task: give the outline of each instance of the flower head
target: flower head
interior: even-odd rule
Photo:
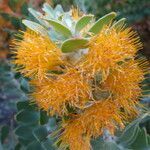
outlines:
[[[133,58],[135,54],[142,46],[142,45],[139,41],[139,37],[137,37],[135,32],[131,31],[131,29],[130,28],[124,29],[122,29],[119,31],[109,26],[108,27],[104,27],[100,33],[94,37],[93,37],[89,43],[89,49],[88,53],[81,64],[83,67],[84,68],[89,71],[93,74],[98,71],[101,71],[104,75],[109,73],[109,69],[118,67],[118,63],[127,59]]]
[[[100,102],[96,103],[92,106],[88,108],[81,114],[77,115],[75,119],[71,121],[64,125],[64,131],[61,137],[62,141],[61,146],[67,145],[69,144],[71,150],[84,150],[82,149],[90,150],[90,141],[91,137],[97,137],[103,133],[104,129],[108,129],[113,133],[117,127],[123,127],[123,120],[120,113],[118,108],[117,107],[113,102],[113,101],[109,99],[110,100],[105,100],[104,102]]]
[[[16,39],[13,43],[14,43],[15,49],[18,49],[13,53],[15,54],[15,58],[14,63],[19,66],[21,66],[21,71],[24,75],[29,77],[34,75],[41,79],[45,76],[45,73],[49,70],[56,69],[57,66],[61,64],[62,64],[61,55],[62,55],[60,49],[47,37],[42,36],[32,31],[28,30],[22,34],[25,34],[22,36],[20,36],[24,39],[22,40],[21,41]]]
[[[125,110],[124,111],[131,115],[131,113],[135,115],[137,111],[136,105],[137,105],[139,98],[140,97],[142,92],[141,89],[140,84],[143,80],[144,78],[144,74],[142,70],[138,65],[138,63],[134,60],[129,60],[129,61],[124,63],[117,69],[112,69],[110,72],[110,73],[107,78],[103,84],[104,88],[110,91],[111,94],[112,92],[112,97],[116,103],[117,107],[121,107]]]
[[[90,87],[86,78],[84,78],[84,75],[77,70],[73,68],[72,68],[68,70],[64,74],[57,76],[55,76],[50,79],[46,79],[41,83],[36,82],[32,83],[35,84],[36,88],[35,92],[33,94],[34,98],[35,97],[37,104],[39,104],[40,107],[47,111],[50,110],[51,114],[55,113],[62,114],[66,113],[67,110],[66,109],[67,104],[72,107],[82,108],[89,99],[90,91]]]

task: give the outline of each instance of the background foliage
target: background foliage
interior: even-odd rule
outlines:
[[[27,7],[33,7],[40,11],[41,4],[45,1],[41,0],[0,0],[0,69],[0,130],[1,128],[0,137],[0,149],[4,149],[8,150],[15,149],[24,149],[31,150],[38,149],[45,150],[45,149],[49,150],[56,149],[56,148],[52,146],[53,140],[50,133],[57,127],[56,123],[58,118],[52,118],[48,119],[46,113],[38,110],[36,105],[30,105],[26,94],[30,92],[30,88],[28,84],[28,79],[23,78],[20,74],[13,73],[12,66],[9,61],[10,61],[11,57],[9,45],[11,40],[18,29],[25,29],[24,25],[20,22],[24,18],[33,18],[33,16],[28,12]],[[150,2],[146,0],[93,0],[91,3],[91,0],[56,0],[52,1],[46,1],[54,6],[61,4],[65,10],[68,10],[72,5],[76,5],[85,12],[95,14],[98,18],[109,12],[114,11],[119,13],[119,18],[125,17],[129,22],[139,33],[144,43],[144,49],[141,53],[145,55],[148,58],[150,58],[149,44],[150,26],[150,20],[149,22],[150,14]],[[150,105],[150,101],[148,98],[143,100],[144,105],[146,106],[146,110],[142,111],[141,117],[129,124],[123,133],[119,133],[114,137],[110,136],[109,133],[91,142],[94,150],[101,149],[107,150],[111,149],[112,150],[127,149],[142,150],[149,149],[150,141],[150,111],[149,109]],[[144,82],[147,82],[149,85],[146,90],[150,89],[150,82],[147,78]]]

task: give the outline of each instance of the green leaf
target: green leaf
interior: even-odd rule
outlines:
[[[50,131],[54,131],[55,130],[57,126],[56,122],[56,118],[55,117],[51,117],[49,120],[49,125]]]
[[[37,108],[36,104],[33,104],[28,100],[24,101],[21,101],[17,102],[17,107],[18,111],[23,110],[21,109],[32,110],[37,110]]]
[[[135,138],[136,138],[138,133],[140,129],[139,128],[139,119],[135,120],[130,124],[126,127],[124,131],[120,137],[119,140],[121,144],[121,145],[125,145],[125,146],[132,143],[133,141],[134,143]]]
[[[67,38],[72,36],[72,34],[70,30],[65,26],[57,21],[50,19],[46,17],[45,18],[55,30],[56,31],[60,34]]]
[[[3,147],[1,141],[0,142],[0,150],[3,150]]]
[[[17,143],[15,146],[14,150],[21,150],[22,146],[20,143]]]
[[[27,93],[30,92],[30,87],[28,82],[25,78],[21,78],[20,85],[22,90]]]
[[[1,143],[3,144],[7,137],[8,137],[9,133],[9,126],[5,125],[1,128]]]
[[[22,23],[30,29],[36,32],[36,33],[40,33],[41,35],[46,36],[48,35],[47,31],[44,27],[39,24],[32,21],[27,20],[23,20]]]
[[[21,145],[26,146],[31,143],[33,142],[29,139],[24,139],[20,137],[18,137],[18,140]]]
[[[112,142],[105,142],[103,146],[103,150],[121,150],[116,143]]]
[[[31,141],[35,139],[32,133],[32,132],[35,127],[36,126],[24,125],[20,125],[22,126],[18,126],[15,130],[15,134],[21,138],[25,140],[31,140]]]
[[[54,11],[52,7],[47,3],[44,3],[43,6],[42,10],[47,14],[45,15],[51,18],[54,18]]]
[[[149,146],[150,144],[150,135],[147,135],[148,143]]]
[[[80,31],[87,25],[88,25],[88,23],[92,20],[93,16],[94,15],[87,15],[82,17],[81,17],[76,24],[75,29],[75,31],[79,32]]]
[[[33,111],[23,110],[19,112],[16,116],[16,120],[19,122],[26,123],[24,124],[29,124],[38,123],[40,118],[40,116],[39,112]]]
[[[93,139],[91,142],[91,143],[93,150],[99,150],[103,148],[104,140],[101,138],[96,138],[98,139]]]
[[[54,10],[55,14],[56,19],[57,18],[64,13],[64,11],[61,5],[58,4],[55,8]]]
[[[96,22],[90,29],[89,32],[91,32],[95,34],[99,33],[105,25],[109,25],[114,18],[115,18],[117,14],[114,12],[112,12],[104,16],[97,21]]]
[[[49,138],[47,139],[46,140],[42,142],[42,146],[44,149],[45,150],[58,150],[53,146],[54,142]]]
[[[119,30],[125,25],[126,18],[123,18],[121,19],[112,25],[112,28],[116,28],[114,29]]]
[[[66,53],[75,51],[76,50],[86,48],[88,45],[88,41],[89,43],[88,39],[85,39],[81,38],[83,39],[77,38],[73,38],[75,39],[70,39],[65,41],[62,45],[61,48],[62,52]]]
[[[40,113],[40,124],[43,125],[47,123],[48,123],[49,117],[50,116],[48,116],[46,111],[41,110]]]
[[[48,132],[46,127],[44,126],[39,126],[41,127],[36,127],[38,128],[34,129],[33,134],[34,136],[37,140],[38,141],[40,142],[44,140],[44,138],[45,140],[48,135]]]
[[[45,150],[41,147],[43,146],[37,141],[33,141],[33,142],[29,144],[26,148],[26,150]]]
[[[49,27],[47,22],[43,19],[43,17],[42,13],[41,13],[37,11],[32,8],[29,8],[28,11],[37,19],[40,24],[48,28]]]
[[[132,145],[132,148],[136,150],[144,150],[148,149],[148,142],[146,130],[144,127],[143,129],[138,132],[138,135],[136,139]]]

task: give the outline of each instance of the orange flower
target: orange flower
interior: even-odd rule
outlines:
[[[104,27],[100,33],[97,36],[93,37],[89,43],[89,51],[82,62],[81,65],[85,70],[87,70],[93,74],[95,74],[95,72],[101,71],[104,76],[108,75],[109,73],[110,68],[117,68],[120,61],[125,61],[125,59],[133,58],[135,54],[142,46],[143,45],[139,42],[139,38],[135,32],[131,31],[131,29],[129,28],[118,31],[110,27]]]
[[[124,127],[121,115],[121,113],[119,112],[117,107],[112,100],[108,99],[110,100],[101,101],[88,108],[81,114],[77,115],[77,118],[68,122],[64,127],[64,131],[61,137],[62,142],[60,148],[65,146],[69,144],[71,150],[90,150],[90,141],[91,137],[96,137],[100,136],[103,132],[104,129],[109,129],[113,134],[116,128],[120,126],[121,128]]]
[[[13,43],[15,47],[17,50],[14,52],[15,56],[14,64],[21,66],[21,71],[24,75],[29,77],[32,76],[36,76],[41,80],[45,75],[48,70],[52,70],[57,68],[55,67],[61,64],[62,64],[61,55],[61,50],[47,37],[42,36],[32,31],[28,30],[25,33],[24,31],[23,40],[20,40],[22,41],[16,39]]]
[[[83,108],[85,104],[89,99],[90,92],[90,88],[87,79],[84,79],[84,75],[75,69],[70,69],[65,72],[67,73],[57,76],[53,77],[50,79],[46,79],[40,83],[39,84],[36,80],[33,84],[35,84],[36,88],[34,93],[33,94],[34,98],[35,97],[37,103],[42,109],[47,110],[45,111],[51,110],[50,113],[52,114],[56,113],[61,114],[67,113],[67,108],[66,110],[67,104],[72,107],[74,107]]]
[[[130,116],[132,112],[135,115],[137,111],[136,107],[138,100],[141,95],[142,91],[140,85],[144,78],[144,74],[142,70],[138,65],[138,63],[134,60],[129,60],[128,62],[124,63],[117,69],[112,69],[110,72],[110,73],[107,78],[103,84],[104,88],[108,90],[112,93],[112,96],[117,104],[115,104],[119,106],[117,107],[122,107],[126,113],[127,111]]]

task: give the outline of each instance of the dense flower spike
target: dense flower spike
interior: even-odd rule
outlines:
[[[67,104],[72,107],[75,107],[83,109],[85,104],[89,99],[90,95],[90,87],[86,78],[84,78],[84,74],[81,73],[77,70],[73,68],[71,68],[64,74],[57,76],[55,76],[50,79],[46,79],[40,83],[39,83],[36,81],[32,83],[35,84],[36,88],[35,93],[34,91],[33,95],[35,98],[37,103],[42,109],[47,110],[45,111],[51,110],[50,113],[53,114],[55,113],[62,114],[66,113],[67,109],[66,110]]]
[[[103,28],[103,29],[99,34],[92,38],[89,44],[89,51],[87,55],[86,56],[85,60],[82,65],[83,65],[84,68],[94,74],[98,71],[101,71],[104,75],[109,73],[109,69],[112,68],[117,68],[120,61],[125,61],[125,59],[129,59],[134,57],[135,53],[142,47],[142,45],[139,41],[139,37],[137,37],[135,32],[131,31],[131,29],[130,28],[124,29],[120,29],[122,30],[118,31],[110,26],[106,27]]]
[[[125,112],[126,112],[129,114],[133,114],[137,111],[135,105],[137,102],[140,95],[141,97],[141,89],[140,84],[142,80],[143,82],[144,77],[144,73],[143,72],[138,65],[138,63],[134,60],[130,60],[120,65],[118,69],[112,69],[110,73],[107,78],[103,84],[104,88],[112,92],[112,98],[114,98],[117,105],[123,108]],[[117,98],[117,102],[116,100]]]
[[[137,51],[143,47],[136,32],[134,32],[129,28],[125,28],[124,25],[117,26],[109,25],[111,21],[110,15],[107,15],[96,23],[88,16],[84,17],[78,8],[63,14],[63,12],[60,6],[49,16],[48,20],[45,16],[38,18],[41,24],[45,24],[44,28],[54,41],[57,41],[57,45],[61,47],[62,51],[47,37],[44,37],[32,31],[26,31],[23,36],[23,40],[15,40],[14,43],[16,45],[15,58],[14,63],[22,67],[20,69],[23,74],[28,77],[32,76],[31,83],[34,87],[34,92],[30,95],[34,98],[40,109],[47,111],[51,115],[58,115],[62,122],[58,141],[59,149],[82,150],[91,150],[90,140],[103,134],[104,130],[109,130],[113,135],[116,129],[120,129],[124,127],[126,121],[128,121],[134,117],[139,113],[137,107],[142,96],[141,83],[144,79],[144,75],[148,72],[148,63],[142,58],[136,58]],[[94,31],[99,31],[98,26],[105,24],[100,32],[93,36]],[[82,30],[78,31],[76,27],[78,27]],[[57,35],[54,35],[60,32],[61,36]],[[49,22],[51,26],[48,29]],[[32,30],[34,28],[29,25]],[[52,14],[56,11],[57,14]],[[39,15],[37,12],[35,16]],[[57,12],[61,9],[60,13]],[[71,37],[68,39],[65,37]],[[107,24],[107,19],[109,20]]]
[[[113,134],[116,127],[117,129],[117,126],[122,128],[124,125],[123,126],[122,116],[117,107],[113,102],[113,101],[109,99],[102,102],[100,102],[96,103],[92,106],[85,110],[86,111],[81,114],[76,116],[77,118],[67,123],[64,128],[65,128],[64,132],[61,138],[63,142],[62,141],[61,147],[63,147],[68,144],[70,145],[70,149],[73,150],[90,150],[90,141],[91,137],[96,137],[102,134],[104,129],[109,129]]]
[[[46,72],[51,69],[56,69],[56,66],[62,64],[61,56],[61,52],[59,48],[47,37],[44,37],[32,31],[28,30],[22,34],[24,35],[20,37],[24,38],[21,41],[17,39],[13,42],[17,49],[17,51],[14,51],[15,57],[14,64],[15,64],[22,67],[21,70],[21,71],[24,75],[29,77],[35,75],[40,79],[42,79],[45,75]]]

